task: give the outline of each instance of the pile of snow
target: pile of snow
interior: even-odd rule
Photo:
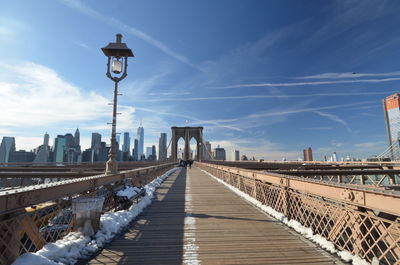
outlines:
[[[201,169],[204,173],[208,175],[220,183],[224,185],[229,189],[238,195],[251,203],[284,224],[292,228],[297,232],[309,239],[331,253],[336,254],[346,262],[352,262],[353,265],[371,265],[365,260],[347,251],[340,251],[335,248],[334,243],[319,235],[313,233],[312,229],[304,226],[296,220],[290,220],[283,214],[275,210],[269,206],[264,205],[259,201],[245,193],[221,180],[213,175],[206,171]],[[379,264],[379,261],[374,257],[372,265]]]
[[[140,192],[140,189],[136,187],[128,186],[126,186],[125,189],[118,191],[116,195],[122,197],[126,196],[129,200],[130,199],[135,196]]]
[[[109,211],[100,216],[100,229],[93,238],[86,236],[79,232],[71,232],[62,239],[58,240],[54,243],[48,243],[40,250],[35,253],[26,253],[17,258],[13,265],[47,265],[72,264],[76,263],[79,258],[85,258],[96,252],[108,242],[112,240],[116,234],[124,228],[146,208],[152,201],[156,188],[160,186],[167,177],[180,168],[173,168],[147,185],[145,187],[145,195],[139,203],[131,206],[128,210],[122,210],[115,212]],[[134,190],[129,187],[121,192],[124,196],[133,194]]]

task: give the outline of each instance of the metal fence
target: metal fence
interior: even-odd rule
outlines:
[[[124,171],[110,175],[100,175],[56,182],[52,183],[26,187],[20,189],[0,191],[0,264],[10,264],[20,255],[27,252],[33,252],[42,248],[46,243],[56,241],[74,229],[74,220],[71,208],[72,199],[84,196],[101,196],[105,197],[103,208],[103,212],[113,209],[121,209],[127,207],[134,202],[128,202],[115,195],[115,191],[127,184],[139,187],[147,184],[173,167],[176,163],[167,163],[159,165],[143,168]]]
[[[7,189],[12,189],[32,185],[45,184],[71,179],[102,174],[105,170],[105,162],[96,162],[94,163],[81,163],[77,164],[59,163],[47,163],[43,164],[27,163],[0,163],[0,190]],[[132,161],[128,162],[119,162],[118,166],[119,170],[123,171],[159,165],[168,162],[166,161]]]
[[[203,163],[197,163],[196,165],[236,188],[258,200],[263,204],[271,207],[275,210],[282,213],[288,218],[300,222],[303,226],[311,228],[315,234],[321,235],[333,243],[338,250],[346,250],[370,262],[375,258],[379,260],[380,264],[400,264],[400,194],[395,191],[386,192],[378,189],[353,187],[355,185],[333,184],[320,181],[302,179],[297,177],[266,173],[223,166]]]

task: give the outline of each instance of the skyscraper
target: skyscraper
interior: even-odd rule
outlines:
[[[49,134],[46,132],[44,136],[44,140],[43,145],[49,146]]]
[[[144,153],[144,128],[141,126],[139,126],[137,130],[138,147],[138,153],[139,161]]]
[[[15,146],[15,139],[14,137],[10,137],[4,136],[1,143],[0,148],[0,163],[7,163],[9,162],[10,154],[16,151]]]
[[[64,161],[64,153],[66,149],[66,141],[65,136],[61,135],[59,135],[55,138],[54,142],[53,151],[53,156],[54,162],[59,163],[65,162]]]
[[[91,142],[91,148],[94,149],[99,148],[101,143],[101,136],[102,138],[101,134],[97,133],[92,133]]]
[[[159,140],[159,160],[162,161],[167,159],[167,134],[165,133],[161,133]]]
[[[146,147],[146,158],[149,158],[152,154],[152,147]]]
[[[72,134],[70,133],[68,133],[64,135],[65,143],[66,147],[68,148],[73,147],[74,143],[74,138]]]
[[[240,154],[239,150],[233,150],[232,155],[233,155],[232,157],[232,161],[240,161]]]
[[[335,152],[333,152],[332,156],[332,160],[333,162],[337,162],[338,161],[337,157],[337,153]]]
[[[154,145],[152,145],[152,154],[153,160],[157,160],[157,157],[156,152],[157,154],[156,150],[156,146]]]
[[[389,153],[392,160],[399,160],[400,158],[400,99],[400,94],[396,93],[387,97],[383,101],[383,107],[387,133],[389,149]]]
[[[77,128],[74,134],[73,143],[74,147],[78,150],[78,148],[80,152],[80,133],[78,128]]]
[[[224,148],[221,148],[218,144],[218,147],[214,149],[215,155],[215,159],[218,160],[226,160],[226,153]]]
[[[122,152],[129,152],[130,154],[130,141],[129,132],[124,132],[123,143],[122,148]]]
[[[44,138],[43,145],[39,146],[38,151],[35,157],[33,162],[36,163],[44,163],[49,162],[49,144],[49,134],[46,132],[44,136]]]
[[[138,161],[139,160],[138,149],[138,140],[136,139],[134,139],[134,150],[133,157],[134,161]]]
[[[311,147],[308,148],[303,150],[304,160],[305,161],[313,161],[313,158],[312,151]]]

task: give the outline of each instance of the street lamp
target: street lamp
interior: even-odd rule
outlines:
[[[134,57],[132,50],[128,48],[126,44],[121,42],[122,38],[122,34],[116,34],[116,43],[109,43],[105,48],[101,48],[103,52],[108,59],[107,64],[107,69],[106,76],[115,82],[114,92],[113,109],[112,131],[111,136],[111,147],[109,153],[108,160],[106,163],[106,169],[105,173],[110,174],[117,173],[118,169],[116,158],[116,123],[117,107],[118,85],[119,81],[123,80],[127,75],[127,65],[128,57]],[[115,74],[113,76],[111,72]],[[112,62],[112,65],[109,63]]]

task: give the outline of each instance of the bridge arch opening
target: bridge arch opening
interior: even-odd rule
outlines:
[[[171,127],[172,132],[171,145],[171,156],[173,160],[178,160],[178,153],[179,149],[178,142],[182,137],[184,140],[184,144],[182,160],[186,160],[191,159],[191,154],[190,150],[196,151],[193,152],[192,159],[197,158],[196,160],[202,161],[202,157],[203,135],[203,127],[177,127],[173,126],[175,127]],[[191,144],[193,146],[191,149]]]
[[[184,155],[185,141],[183,137],[180,137],[177,142],[177,158],[180,159],[184,159]]]
[[[197,152],[198,140],[194,137],[192,137],[189,142],[189,148],[190,146],[189,155],[189,159],[196,160],[198,160],[197,155],[198,157]]]

